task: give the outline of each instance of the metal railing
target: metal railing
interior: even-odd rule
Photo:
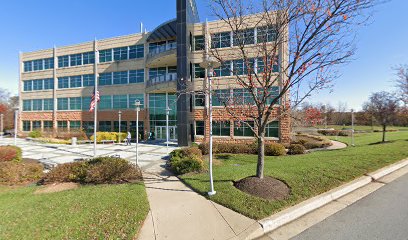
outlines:
[[[177,77],[177,73],[166,73],[168,74],[158,76],[153,78],[150,78],[147,82],[147,86],[150,86],[161,83],[173,81],[176,81]]]
[[[164,52],[175,49],[177,48],[177,44],[176,42],[172,42],[170,43],[164,44],[156,47],[150,50],[148,56],[153,56],[158,54]]]

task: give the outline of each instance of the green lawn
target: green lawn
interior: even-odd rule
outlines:
[[[382,133],[356,134],[356,147],[350,147],[340,150],[315,152],[303,155],[275,157],[265,157],[265,175],[274,177],[285,181],[291,188],[291,195],[287,200],[279,201],[270,201],[255,197],[242,192],[235,188],[232,182],[255,174],[256,168],[256,155],[217,155],[222,163],[214,167],[215,189],[217,193],[209,199],[254,219],[261,219],[290,206],[327,191],[342,184],[392,163],[408,157],[408,132],[391,132],[386,135],[392,143],[380,144],[371,144],[380,141]],[[180,176],[185,182],[198,192],[204,195],[209,191],[208,173]],[[349,141],[348,137],[339,137],[338,139],[345,142]]]
[[[149,210],[149,205],[143,183],[138,184],[105,185],[89,186],[84,186],[77,189],[54,193],[42,194],[32,194],[38,187],[34,186],[13,188],[0,186],[0,239],[133,239],[139,230]]]

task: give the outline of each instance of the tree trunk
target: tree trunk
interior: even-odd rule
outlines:
[[[262,137],[258,137],[258,154],[257,169],[256,176],[259,178],[263,178],[264,174],[264,161],[265,145],[264,138]]]
[[[386,125],[383,125],[383,133],[382,142],[385,142],[386,132]]]

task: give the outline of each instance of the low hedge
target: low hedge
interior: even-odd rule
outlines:
[[[22,158],[22,151],[19,147],[13,146],[0,146],[0,162],[6,162],[11,161],[20,162]]]
[[[306,148],[303,145],[299,144],[291,144],[288,149],[289,149],[288,154],[295,155],[300,154],[304,154],[306,152]]]
[[[118,142],[119,138],[119,133],[117,132],[97,132],[97,142],[99,142],[99,143],[103,140],[113,140],[117,142]],[[122,141],[126,138],[127,134],[125,133],[120,133],[121,138],[120,136],[121,141]],[[90,140],[94,141],[94,136],[93,134],[90,138]]]
[[[327,130],[318,130],[317,132],[320,134],[327,136],[348,136],[352,133],[350,131],[346,130],[335,130],[333,129],[329,130],[325,129]]]
[[[40,183],[45,184],[59,182],[77,182],[83,184],[106,184],[134,182],[143,180],[141,171],[138,167],[133,165],[126,160],[121,158],[107,157],[99,157],[84,161],[61,164],[49,172],[41,179]]]
[[[213,143],[213,153],[216,154],[220,153],[243,154],[257,154],[258,151],[256,143],[244,144],[246,143]],[[277,143],[265,143],[265,155],[270,156],[278,156],[286,154],[284,145]],[[199,145],[199,147],[203,155],[209,155],[209,143],[203,143]]]
[[[170,168],[175,174],[179,175],[192,172],[201,172],[204,170],[204,166],[203,157],[200,149],[196,147],[190,147],[188,148],[178,149],[171,152],[170,155],[170,159],[168,162],[168,164]]]
[[[303,145],[306,149],[310,149],[321,148],[327,147],[332,145],[332,143],[330,140],[323,136],[319,136],[308,134],[299,134],[294,136],[293,137],[293,141],[290,143],[294,144],[298,144]]]
[[[38,181],[43,175],[43,168],[42,164],[34,162],[19,162],[10,161],[6,162],[0,162],[0,183],[10,185],[27,183],[34,182]]]
[[[37,130],[33,130],[35,131],[32,131],[27,135],[32,138],[37,138],[42,137],[42,135],[41,131]]]

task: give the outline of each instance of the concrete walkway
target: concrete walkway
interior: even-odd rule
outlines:
[[[149,169],[144,174],[146,189],[151,209],[147,217],[139,235],[139,240],[150,240],[154,239],[159,240],[165,239],[170,240],[175,240],[192,239],[197,240],[218,239],[222,240],[231,239],[244,239],[251,233],[261,227],[256,221],[246,217],[215,203],[196,193],[181,182],[177,177],[173,176],[167,171],[162,169],[161,166],[156,166]]]
[[[333,150],[342,149],[347,147],[347,144],[337,141],[333,140],[331,140],[332,144],[332,145],[327,147],[321,148],[317,148],[308,150],[309,152],[318,151]]]

